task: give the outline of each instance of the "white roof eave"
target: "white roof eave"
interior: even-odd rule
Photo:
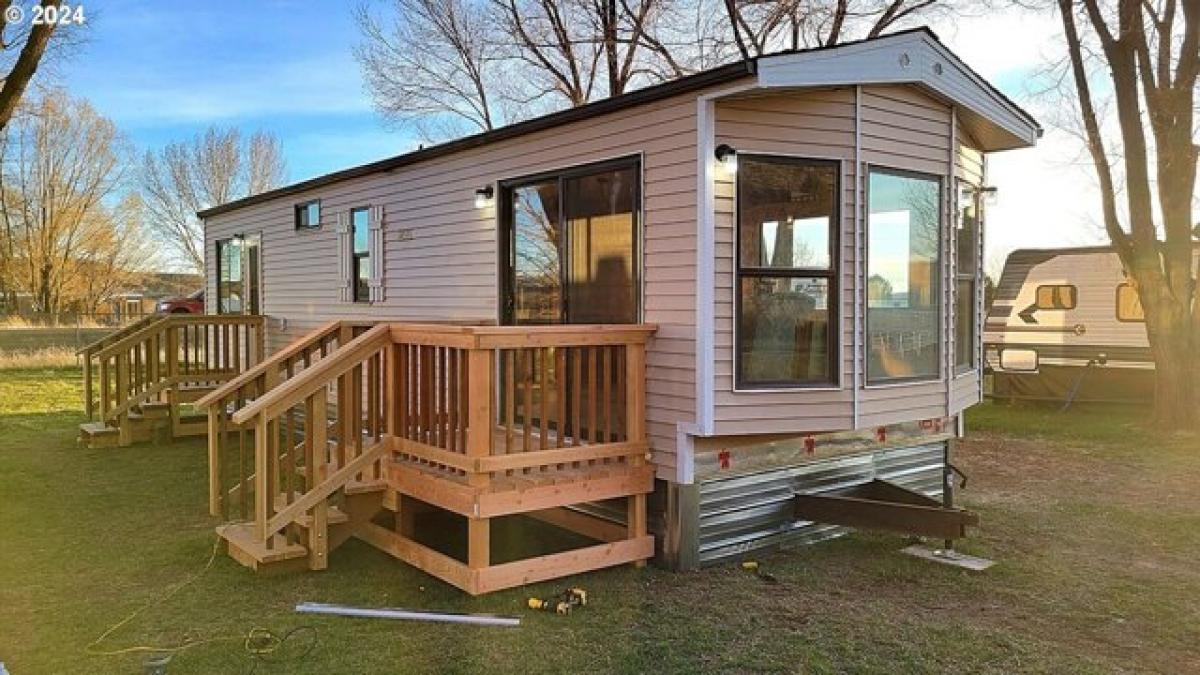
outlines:
[[[910,84],[920,86],[960,108],[965,115],[987,126],[986,133],[978,134],[986,152],[1034,146],[1042,130],[1024,111],[998,93],[929,33],[915,32],[883,37],[839,47],[763,57],[759,60],[757,70],[758,86],[762,88],[794,88],[880,84]]]

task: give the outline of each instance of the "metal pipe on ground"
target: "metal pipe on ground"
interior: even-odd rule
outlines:
[[[394,608],[362,608],[322,603],[304,602],[296,605],[295,609],[297,613],[332,615],[365,618],[383,618],[401,620],[438,622],[490,626],[517,627],[521,621],[520,617],[485,614],[471,614],[447,612],[434,612]]]

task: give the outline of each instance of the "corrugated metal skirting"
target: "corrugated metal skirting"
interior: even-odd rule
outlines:
[[[836,537],[848,532],[848,528],[792,520],[792,497],[796,494],[818,494],[865,483],[877,478],[890,481],[906,488],[940,499],[942,495],[945,465],[945,443],[925,445],[860,454],[733,477],[705,481],[699,484],[699,562],[708,564],[761,548],[812,543]]]

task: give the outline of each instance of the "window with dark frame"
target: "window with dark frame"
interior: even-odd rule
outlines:
[[[942,181],[940,176],[876,167],[869,170],[868,185],[866,312],[867,382],[872,385],[938,379],[941,370],[942,267],[941,263]]]
[[[839,164],[835,161],[741,154],[737,177],[736,377],[737,388],[775,388],[832,385],[837,381],[837,231],[839,220]]]
[[[961,182],[955,236],[956,258],[955,283],[955,362],[956,372],[967,372],[977,368],[976,357],[978,346],[978,318],[976,310],[978,287],[981,200],[978,188]]]
[[[295,230],[301,230],[318,229],[320,226],[320,200],[311,200],[300,204],[296,204],[294,208],[294,214]]]
[[[241,314],[244,310],[244,287],[242,263],[242,241],[239,237],[215,241],[215,247],[217,270],[217,299],[216,308],[218,314]]]
[[[501,183],[503,293],[504,321],[511,324],[636,323],[640,315],[639,239],[641,206],[639,159],[630,157]]]
[[[1074,285],[1064,284],[1057,284],[1053,285],[1041,285],[1036,288],[1035,295],[1035,303],[1038,310],[1070,310],[1076,308],[1078,292]]]
[[[371,263],[368,244],[370,219],[368,207],[351,209],[352,238],[353,242],[351,271],[353,295],[353,302],[368,302],[370,298],[369,291],[369,282],[371,275]]]
[[[1138,323],[1145,322],[1145,316],[1139,295],[1135,288],[1129,283],[1121,283],[1116,287],[1115,302],[1115,313],[1117,321]]]

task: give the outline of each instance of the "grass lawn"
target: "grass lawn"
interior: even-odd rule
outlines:
[[[354,540],[332,554],[328,572],[258,577],[222,555],[193,583],[122,627],[100,646],[103,650],[223,637],[176,654],[168,673],[579,672],[1027,672],[1200,671],[1200,442],[1194,437],[1160,437],[1136,426],[1135,415],[1081,411],[1065,416],[1037,409],[982,406],[971,414],[971,440],[961,444],[957,462],[971,477],[961,501],[981,514],[982,526],[963,548],[1001,563],[986,573],[974,574],[902,556],[900,537],[859,534],[818,546],[760,556],[758,561],[781,582],[773,586],[731,564],[690,574],[620,568],[570,580],[588,589],[593,603],[567,618],[523,610],[527,595],[553,592],[569,582],[544,584],[473,599]],[[78,370],[12,370],[0,372],[0,656],[12,674],[140,672],[143,655],[91,656],[86,646],[110,626],[202,569],[213,548],[215,520],[206,516],[204,451],[201,441],[89,451],[74,445],[80,405]],[[291,608],[300,600],[522,615],[518,630],[295,615]],[[239,637],[256,626],[280,633],[305,626],[264,660],[248,656]]]

